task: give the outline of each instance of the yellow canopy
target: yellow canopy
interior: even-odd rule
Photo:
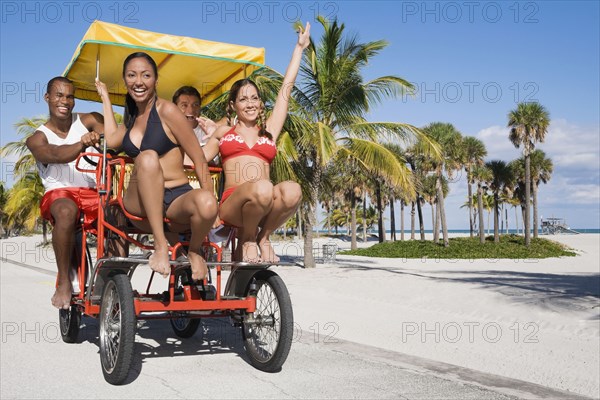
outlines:
[[[246,77],[256,70],[264,66],[264,49],[209,41],[187,37],[164,34],[126,27],[94,20],[77,48],[63,75],[74,82],[76,98],[100,102],[94,83],[98,67],[99,71],[99,79],[107,84],[113,104],[122,106],[125,102],[126,89],[122,77],[123,62],[129,54],[139,51],[148,53],[155,61],[158,67],[159,76],[157,90],[160,97],[170,100],[174,92],[183,85],[194,86],[202,94],[202,103],[206,104],[229,89],[233,82]]]

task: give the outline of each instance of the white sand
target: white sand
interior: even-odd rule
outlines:
[[[585,234],[573,236],[548,236],[578,250],[579,256],[538,260],[414,260],[337,256],[336,262],[318,265],[314,270],[289,267],[276,267],[288,287],[293,301],[296,326],[300,333],[321,341],[343,339],[452,364],[598,398],[600,394],[600,268],[598,264],[600,235]],[[0,241],[2,257],[54,271],[52,250],[35,248],[41,236],[25,238],[12,238]],[[276,251],[293,256],[301,253],[302,243],[276,243]],[[317,247],[325,243],[335,243],[342,248],[349,248],[350,242],[317,238]],[[359,242],[359,246],[372,245],[372,241],[366,244]]]
[[[278,270],[289,288],[294,304],[295,319],[300,328],[310,334],[317,331],[333,340],[337,337],[374,346],[570,391],[596,398],[600,397],[600,268],[598,264],[600,235],[586,234],[582,235],[560,235],[548,237],[578,250],[580,256],[535,260],[429,260],[374,258],[351,256],[337,256],[337,262],[307,270],[284,268]],[[349,248],[349,242],[333,241],[343,248]]]

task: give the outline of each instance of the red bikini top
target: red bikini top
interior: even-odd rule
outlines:
[[[244,155],[249,155],[261,158],[261,159],[269,164],[271,164],[277,153],[275,142],[267,137],[259,137],[259,138],[255,145],[250,148],[241,136],[235,132],[235,127],[234,127],[222,137],[219,142],[219,150],[222,158],[222,162],[224,163],[231,158]]]

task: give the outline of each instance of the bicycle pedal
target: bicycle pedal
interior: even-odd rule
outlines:
[[[215,300],[216,298],[216,288],[212,285],[210,284],[206,285],[200,284],[196,286],[198,291],[199,291],[200,295],[203,300]]]

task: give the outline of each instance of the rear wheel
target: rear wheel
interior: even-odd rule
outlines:
[[[106,381],[114,385],[122,384],[126,379],[133,361],[133,352],[135,341],[136,317],[134,306],[132,288],[128,277],[123,274],[118,274],[109,279],[104,288],[101,301],[100,320],[100,354],[103,373]]]
[[[256,293],[256,309],[254,313],[246,315],[242,324],[246,351],[252,365],[258,369],[267,372],[275,372],[280,370],[289,353],[293,336],[293,311],[288,291],[282,279],[272,271],[264,271],[257,274],[248,287],[247,296]]]

